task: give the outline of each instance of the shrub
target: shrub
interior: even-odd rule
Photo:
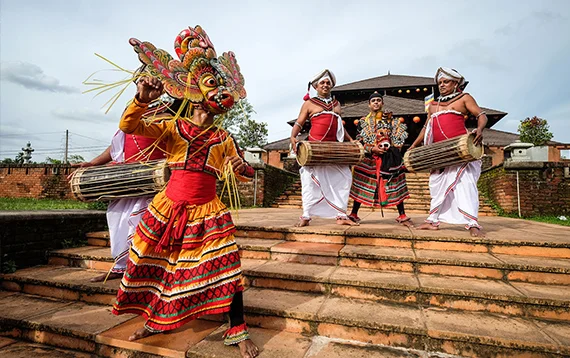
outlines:
[[[521,120],[518,130],[520,134],[520,140],[523,142],[531,143],[537,146],[542,146],[547,142],[552,139],[553,135],[549,130],[549,126],[546,120],[535,116],[534,117]]]

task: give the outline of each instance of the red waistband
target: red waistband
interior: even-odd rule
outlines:
[[[172,245],[175,240],[179,240],[183,238],[184,232],[188,219],[188,206],[205,204],[213,200],[216,195],[216,177],[202,172],[198,172],[183,170],[173,170],[166,189],[166,196],[174,201],[171,217],[169,219],[165,230],[155,248],[155,252],[161,252],[164,247]],[[174,225],[176,221],[176,228]]]
[[[184,202],[188,205],[201,205],[209,202],[215,198],[216,194],[216,179],[213,175],[202,172],[183,170],[173,170],[166,189],[166,193],[167,197],[176,202]]]

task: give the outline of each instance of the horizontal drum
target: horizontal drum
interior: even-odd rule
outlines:
[[[79,169],[74,172],[70,180],[71,191],[77,199],[85,202],[110,200],[120,198],[137,197],[155,194],[164,188],[170,176],[170,172],[165,160],[160,160],[143,163],[121,163],[112,165],[88,167]]]
[[[477,160],[483,156],[483,145],[474,145],[475,134],[471,133],[413,149],[407,151],[404,156],[404,164],[409,172],[414,172],[434,170]]]
[[[297,162],[302,166],[318,166],[335,164],[342,165],[355,165],[360,163],[365,157],[365,153],[364,148],[360,142],[334,142],[330,141],[324,142],[302,141],[298,143],[297,154]]]

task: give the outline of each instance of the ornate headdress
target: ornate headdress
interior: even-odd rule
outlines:
[[[184,99],[196,104],[202,104],[205,110],[217,114],[226,112],[238,101],[246,97],[246,92],[244,88],[244,78],[240,72],[240,68],[233,52],[224,52],[219,58],[211,41],[206,33],[200,26],[183,30],[175,39],[175,51],[180,60],[175,60],[168,52],[157,48],[149,42],[142,42],[134,38],[129,40],[142,63],[146,66],[145,70],[152,76],[161,80],[167,93],[177,99]]]

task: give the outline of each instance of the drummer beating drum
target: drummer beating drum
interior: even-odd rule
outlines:
[[[432,170],[429,181],[431,199],[430,214],[425,223],[417,228],[435,230],[439,229],[440,222],[455,224],[465,224],[465,228],[470,232],[471,236],[484,236],[482,229],[478,222],[479,198],[477,184],[481,171],[481,160],[449,166],[439,170]],[[468,83],[463,76],[455,70],[448,68],[439,68],[436,73],[435,80],[441,94],[436,101],[431,102],[428,111],[428,121],[408,151],[411,151],[422,142],[426,145],[445,141],[468,133],[464,120],[471,114],[477,119],[477,127],[474,131],[473,144],[481,145],[483,138],[483,130],[487,123],[487,118],[472,96],[462,91]]]
[[[327,218],[335,218],[338,225],[354,225],[348,218],[346,213],[349,193],[352,182],[352,177],[349,165],[330,164],[319,166],[302,166],[299,171],[301,176],[302,190],[303,213],[296,226],[308,226],[313,216]],[[308,141],[313,142],[339,142],[352,141],[352,139],[344,129],[340,115],[341,107],[339,102],[331,96],[331,91],[336,83],[336,79],[333,73],[326,68],[318,74],[309,82],[308,87],[313,87],[317,92],[317,96],[310,98],[309,93],[304,97],[305,101],[301,108],[299,116],[293,127],[290,140],[293,150],[297,154],[297,136],[301,131],[306,121],[310,119],[311,127]]]
[[[150,192],[136,196],[130,195],[110,201],[107,210],[106,216],[109,229],[110,246],[114,262],[110,272],[99,275],[90,279],[91,283],[122,278],[125,271],[132,238],[142,215],[146,210],[155,193]],[[105,151],[89,162],[79,163],[72,166],[84,168],[100,166],[110,163],[132,163],[154,161],[165,158],[165,151],[163,143],[155,144],[155,139],[125,133],[119,130],[115,134],[112,139],[111,144]],[[151,117],[155,120],[159,119],[161,113],[168,109],[172,110],[173,100],[166,106],[162,106],[159,112],[153,105],[145,114],[145,118]],[[69,178],[72,185],[78,181],[74,179],[75,171]],[[77,174],[82,174],[83,170],[79,169]],[[75,187],[80,188],[79,183]],[[74,195],[82,195],[77,193]]]

